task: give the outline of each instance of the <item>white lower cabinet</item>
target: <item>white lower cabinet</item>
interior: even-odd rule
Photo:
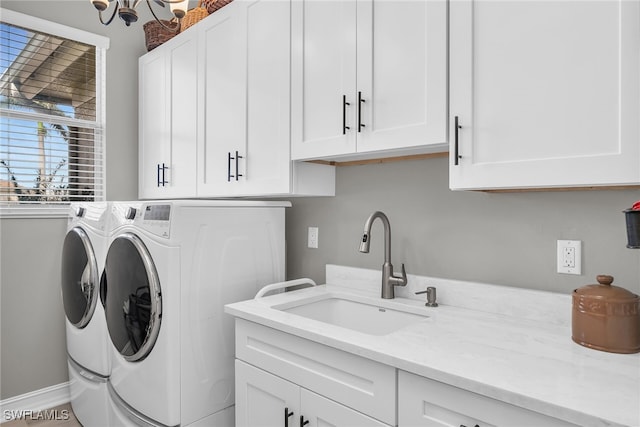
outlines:
[[[300,416],[304,416],[303,422],[309,420],[307,427],[324,426],[380,426],[396,424],[396,369],[392,367],[305,339],[241,319],[236,319],[236,421],[238,426],[281,426],[285,425],[301,427]],[[295,412],[284,424],[284,409]]]
[[[274,375],[236,359],[236,426],[301,426],[313,427],[320,426],[377,426],[382,427],[388,425]]]
[[[242,319],[236,319],[236,423],[238,427],[268,426],[305,427],[334,426],[356,427],[363,426],[437,427],[577,427],[577,425],[405,371],[362,357]]]
[[[300,417],[300,399],[299,386],[241,361],[236,359],[235,365],[236,421],[236,426],[275,426],[296,425],[293,421],[293,417]]]
[[[398,371],[398,427],[489,427],[493,426],[518,427],[578,427],[573,424],[524,409],[515,406],[430,379],[402,371]]]

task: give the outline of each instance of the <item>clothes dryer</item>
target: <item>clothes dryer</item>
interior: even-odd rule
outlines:
[[[61,273],[61,283],[64,309],[71,399],[72,407],[77,418],[86,427],[109,426],[107,406],[107,378],[110,373],[108,336],[103,307],[99,299],[101,273],[104,267],[107,245],[110,211],[108,202],[79,202],[70,204],[68,219],[67,232],[63,243]]]
[[[230,426],[234,424],[234,320],[222,310],[225,304],[252,298],[262,286],[285,279],[284,211],[289,202],[219,201],[153,201],[144,202],[114,203],[112,208],[114,221],[104,271],[105,310],[112,351],[112,371],[109,381],[111,417],[123,425],[177,426]]]

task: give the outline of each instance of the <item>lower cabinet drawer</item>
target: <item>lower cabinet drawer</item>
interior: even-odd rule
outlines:
[[[270,328],[241,319],[236,319],[236,354],[237,358],[288,380],[321,395],[361,412],[390,425],[396,425],[396,377],[395,368]]]
[[[236,427],[275,426],[300,426],[308,424],[309,426],[364,427],[390,427],[389,425],[283,379],[277,376],[236,359]]]
[[[576,427],[579,426],[471,392],[433,380],[402,371],[398,371],[398,427],[416,427],[420,426],[431,427]]]

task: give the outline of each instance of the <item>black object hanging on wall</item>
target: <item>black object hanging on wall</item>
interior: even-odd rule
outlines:
[[[628,241],[627,248],[640,249],[640,210],[628,209],[624,211],[626,220],[627,234]]]

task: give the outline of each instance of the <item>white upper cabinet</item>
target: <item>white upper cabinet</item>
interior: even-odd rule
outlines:
[[[327,1],[319,0],[299,0],[292,2],[292,158],[297,159],[344,157],[370,157],[446,150],[447,116],[447,2],[439,0],[419,1],[360,0]]]
[[[157,49],[139,59],[139,157],[139,198],[148,198],[191,197],[195,196],[196,175],[194,166],[196,151],[196,115],[197,79],[196,75],[197,49],[197,41],[194,34],[190,33],[178,39],[173,39],[166,43],[162,49]]]
[[[141,113],[140,198],[265,196],[286,195],[335,195],[335,168],[329,165],[292,162],[290,150],[291,42],[291,2],[278,0],[236,0],[140,59]]]
[[[244,84],[244,99],[246,104],[244,130],[244,138],[240,152],[246,153],[244,170],[240,165],[239,173],[243,173],[245,179],[240,183],[245,187],[241,192],[247,194],[259,194],[264,193],[281,194],[290,192],[291,161],[290,152],[290,32],[291,21],[290,12],[291,5],[289,1],[277,0],[253,0],[244,2],[241,15],[242,43],[246,52],[240,75]]]
[[[201,113],[202,132],[198,158],[198,197],[306,194],[313,195],[333,195],[335,190],[335,171],[331,165],[296,165],[291,162],[290,147],[290,95],[291,5],[289,1],[271,0],[236,0],[198,24],[201,34],[201,86],[203,90]]]
[[[245,126],[244,109],[244,83],[239,74],[242,70],[243,52],[240,14],[236,11],[240,8],[240,2],[233,2],[197,24],[200,35],[199,73],[201,93],[199,113],[200,130],[198,152],[198,195],[232,195],[234,190],[229,184],[236,179],[236,166],[244,168],[244,160],[236,157],[245,156],[243,131]]]
[[[495,189],[629,185],[640,183],[640,9],[638,1],[509,1],[461,0],[450,2],[450,185],[452,189]]]
[[[139,198],[150,198],[162,193],[161,180],[161,175],[167,163],[170,163],[167,151],[169,143],[158,144],[154,141],[168,141],[169,135],[167,118],[171,113],[170,104],[167,100],[169,84],[166,80],[167,71],[165,55],[161,52],[153,52],[142,57],[139,62],[139,177]]]
[[[245,0],[232,3],[201,24],[204,70],[202,74],[204,91],[204,136],[200,156],[200,170],[198,194],[202,196],[227,195],[286,194],[290,188],[289,118],[290,76],[290,4],[286,1],[260,0]]]
[[[357,46],[357,91],[361,92],[360,117],[356,117],[356,130],[361,125],[358,135],[357,152],[363,152],[434,145],[431,150],[446,151],[447,101],[447,35],[446,2],[438,0],[414,1],[373,0],[357,2]]]
[[[356,151],[354,119],[356,84],[356,58],[355,54],[356,26],[356,4],[352,1],[297,0],[292,3],[292,139],[292,158],[297,159],[319,157],[352,153]]]

